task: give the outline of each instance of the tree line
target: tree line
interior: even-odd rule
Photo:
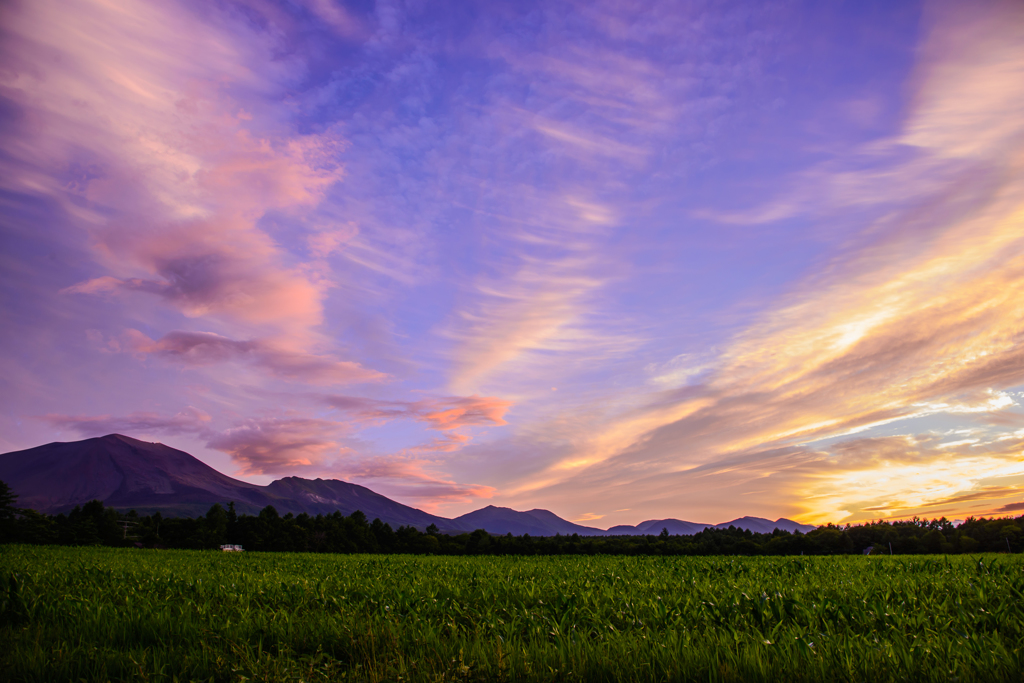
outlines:
[[[574,534],[539,537],[490,534],[482,529],[467,533],[442,533],[433,525],[422,531],[408,525],[396,529],[376,518],[371,523],[362,512],[311,516],[306,513],[281,515],[270,505],[256,515],[236,514],[233,503],[213,505],[204,517],[188,518],[118,511],[94,500],[65,514],[49,515],[15,507],[16,498],[4,483],[0,481],[0,542],[48,545],[96,545],[155,548],[216,549],[225,544],[238,544],[251,551],[342,553],[391,553],[461,555],[552,555],[565,554],[670,555],[784,555],[859,554],[871,547],[872,554],[945,554],[984,552],[1021,552],[1024,548],[1024,518],[970,518],[958,526],[944,518],[935,520],[879,521],[856,525],[825,525],[805,534],[776,530],[771,533],[757,533],[733,527],[722,529],[709,528],[692,535],[671,535],[664,529],[658,535],[593,537]]]

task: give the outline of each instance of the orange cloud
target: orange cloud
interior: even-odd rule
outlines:
[[[474,395],[467,397],[457,397],[437,399],[429,399],[413,404],[417,418],[430,424],[434,429],[451,430],[466,426],[477,425],[505,425],[504,414],[513,405],[510,401],[489,397],[482,397]]]
[[[427,423],[431,428],[443,431],[455,430],[463,427],[492,425],[499,426],[507,424],[503,418],[508,409],[512,406],[512,402],[494,397],[471,396],[465,397],[431,397],[412,402],[404,401],[390,401],[338,395],[320,397],[328,405],[343,411],[360,420],[369,421],[400,419],[412,419]]]

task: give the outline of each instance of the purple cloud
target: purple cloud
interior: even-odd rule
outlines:
[[[211,417],[200,409],[190,406],[172,417],[164,417],[154,412],[136,412],[126,416],[118,417],[108,415],[92,416],[59,415],[53,414],[42,416],[42,420],[60,429],[71,429],[85,437],[102,436],[113,433],[129,435],[146,434],[177,435],[203,432],[209,429]]]
[[[124,350],[143,356],[152,355],[174,362],[197,366],[232,361],[248,362],[274,376],[293,381],[316,385],[326,385],[381,381],[387,377],[383,374],[363,367],[356,363],[336,360],[328,357],[276,348],[270,343],[259,340],[237,341],[213,333],[174,331],[154,341],[136,330],[129,330],[125,336]]]

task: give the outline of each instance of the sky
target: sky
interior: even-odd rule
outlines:
[[[453,516],[487,505],[543,509],[600,528],[668,517],[712,524],[750,515],[811,523],[1024,514],[1024,2],[682,2],[226,0],[15,0],[0,9],[0,452],[116,432],[186,450],[224,473],[261,485],[285,476],[341,478],[438,515]]]

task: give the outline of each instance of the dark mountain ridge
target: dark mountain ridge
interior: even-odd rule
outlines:
[[[116,434],[68,443],[57,442],[30,449],[0,455],[0,479],[6,481],[19,496],[19,505],[50,514],[68,511],[75,506],[96,499],[111,507],[167,511],[194,512],[201,508],[203,512],[216,502],[234,501],[240,511],[257,511],[272,502],[259,486],[236,480],[219,472],[185,452],[157,443],[149,443]]]
[[[392,500],[365,487],[343,481],[286,477],[264,487],[237,480],[221,473],[187,453],[159,443],[146,442],[117,434],[71,442],[58,442],[0,455],[0,477],[19,497],[17,506],[51,514],[65,512],[94,499],[111,508],[134,509],[144,514],[159,512],[167,516],[201,516],[214,504],[232,502],[239,513],[255,514],[270,504],[281,514],[350,514],[360,509],[370,520],[378,518],[394,527],[408,525],[423,529],[432,524],[447,532],[471,531],[482,528],[493,534],[544,536],[580,534],[586,536],[658,534],[664,527],[672,534],[693,534],[709,527],[726,528],[730,526],[768,533],[776,528],[806,532],[815,527],[781,519],[774,522],[763,518],[745,517],[718,525],[700,524],[673,519],[645,521],[635,526],[621,525],[605,530],[569,522],[546,510],[536,509],[524,512],[491,505],[452,519],[440,517]]]

